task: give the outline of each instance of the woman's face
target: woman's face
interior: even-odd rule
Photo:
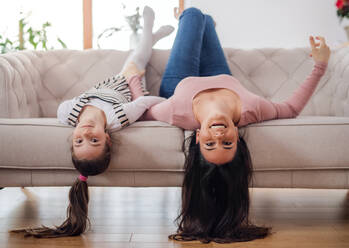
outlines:
[[[216,114],[212,116],[205,119],[201,124],[200,130],[197,130],[196,137],[196,143],[199,143],[201,152],[204,158],[209,162],[216,164],[223,164],[233,160],[236,152],[237,147],[238,135],[238,130],[235,126],[232,120],[227,116],[219,114]]]
[[[110,137],[105,131],[105,127],[97,122],[91,120],[87,121],[79,122],[75,129],[73,133],[73,151],[77,159],[81,160],[82,159],[91,160],[96,158],[100,156],[104,149],[106,142],[111,145]]]

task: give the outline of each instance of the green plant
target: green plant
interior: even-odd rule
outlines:
[[[13,42],[7,38],[3,38],[2,34],[1,36],[0,34],[0,49],[1,47],[0,53],[6,53],[8,51],[12,50],[13,44]]]
[[[19,26],[19,30],[17,39],[13,40],[7,37],[0,35],[0,53],[6,53],[12,51],[30,49],[35,49],[33,50],[41,49],[45,50],[54,49],[54,46],[49,46],[47,34],[47,28],[51,27],[51,24],[48,22],[42,24],[41,29],[37,30],[32,27],[28,25],[28,15],[22,17],[18,22]],[[57,41],[63,48],[67,48],[66,44],[57,36]]]

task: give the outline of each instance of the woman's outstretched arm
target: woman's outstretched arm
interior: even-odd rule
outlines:
[[[265,100],[266,101],[261,101],[260,108],[262,121],[265,120],[287,118],[293,118],[299,115],[311,97],[315,90],[321,78],[324,74],[326,70],[328,61],[330,56],[330,50],[328,46],[327,46],[323,37],[317,37],[315,38],[321,42],[317,43],[315,42],[313,37],[310,37],[310,42],[312,50],[310,56],[312,56],[315,62],[315,65],[311,73],[308,77],[290,97],[285,101],[281,103],[276,103]]]
[[[311,73],[308,77],[298,88],[287,100],[281,103],[272,103],[275,109],[277,114],[276,118],[293,118],[299,115],[308,102],[315,90],[321,78],[325,72],[327,67],[327,63],[321,62],[315,63],[315,65]]]

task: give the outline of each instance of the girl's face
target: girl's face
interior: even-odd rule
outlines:
[[[196,137],[196,143],[200,143],[200,150],[204,158],[209,162],[216,164],[222,164],[226,163],[230,161],[234,158],[237,148],[238,134],[238,130],[235,126],[232,120],[227,115],[216,114],[211,117],[207,118],[201,125],[200,130],[197,130]]]
[[[97,122],[95,122],[92,120],[87,121],[79,122],[75,129],[73,133],[73,151],[77,159],[82,160],[80,159],[92,160],[100,156],[104,150],[105,144],[111,145],[111,140],[109,135],[105,131],[105,127]]]

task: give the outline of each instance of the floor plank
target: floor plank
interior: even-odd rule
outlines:
[[[91,187],[90,192],[89,217],[92,225],[89,231],[78,237],[73,237],[54,239],[45,239],[25,238],[21,235],[8,233],[8,229],[32,226],[45,225],[56,225],[64,221],[67,204],[69,188],[65,187],[50,187],[46,188],[5,188],[0,191],[0,247],[13,248],[79,247],[154,248],[173,248],[240,247],[267,248],[274,247],[314,247],[318,248],[327,247],[349,248],[349,193],[345,190],[278,189],[251,189],[251,217],[254,222],[272,227],[273,234],[265,239],[242,243],[226,244],[202,244],[198,242],[177,242],[168,239],[168,235],[175,232],[176,228],[174,220],[179,211],[180,197],[180,188],[113,188]]]

